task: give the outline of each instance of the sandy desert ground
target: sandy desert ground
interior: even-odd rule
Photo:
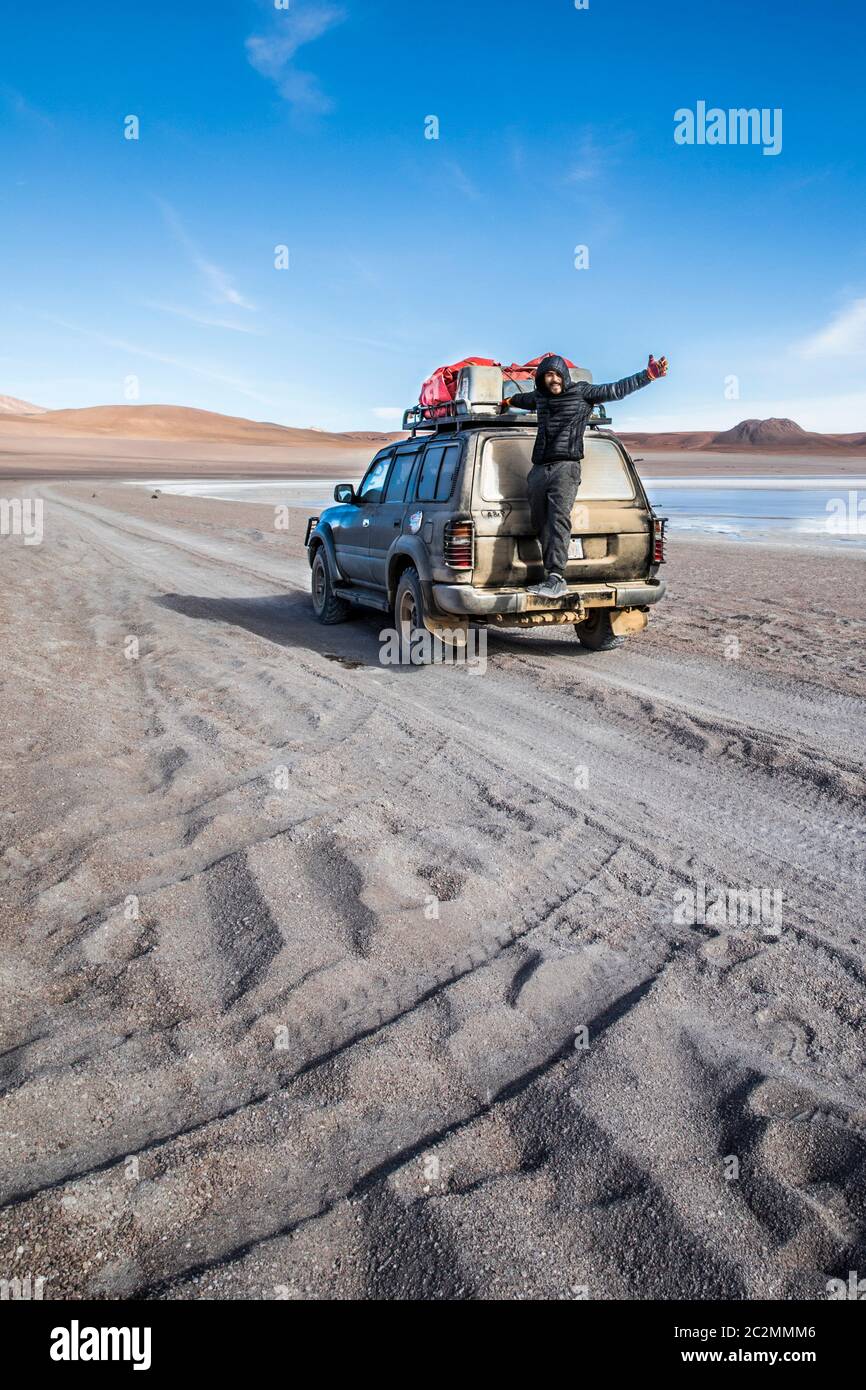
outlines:
[[[45,1278],[45,1297],[244,1298],[823,1298],[828,1277],[866,1268],[866,1035],[864,1031],[864,572],[861,554],[675,541],[668,570],[670,593],[647,632],[614,654],[583,652],[570,634],[491,636],[486,670],[383,668],[373,615],[327,630],[312,620],[300,527],[275,533],[272,510],[81,481],[38,485],[46,506],[44,544],[0,540],[3,664],[2,1044],[0,1274]],[[780,892],[782,925],[681,923],[675,903],[698,885]]]

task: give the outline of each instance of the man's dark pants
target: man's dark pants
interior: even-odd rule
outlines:
[[[527,484],[532,526],[541,541],[545,575],[556,573],[564,578],[571,533],[571,514],[579,484],[581,464],[579,460],[563,460],[552,463],[533,465],[527,476]]]

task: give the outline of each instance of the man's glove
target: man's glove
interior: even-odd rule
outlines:
[[[668,365],[667,358],[663,356],[660,360],[656,361],[656,359],[650,354],[647,368],[650,378],[654,380],[666,375],[668,370]]]

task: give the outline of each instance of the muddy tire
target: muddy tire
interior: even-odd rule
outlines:
[[[613,633],[611,626],[610,611],[603,609],[595,609],[584,621],[574,624],[576,634],[582,646],[593,651],[608,651],[622,646],[626,639]]]
[[[394,601],[394,623],[396,631],[400,634],[401,650],[408,653],[411,647],[414,654],[412,664],[426,664],[423,654],[431,649],[431,641],[424,624],[424,603],[420,580],[417,572],[412,566],[403,571],[399,579]],[[423,644],[415,640],[419,633],[426,635]]]
[[[351,616],[352,605],[334,593],[330,575],[323,547],[321,545],[317,548],[313,561],[311,575],[311,591],[314,613],[319,622],[329,625],[345,621]]]

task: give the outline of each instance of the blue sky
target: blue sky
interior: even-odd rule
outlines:
[[[0,392],[55,408],[123,402],[135,376],[141,401],[183,404],[302,426],[389,429],[433,366],[473,353],[510,362],[560,350],[605,380],[639,369],[650,351],[669,355],[672,375],[626,402],[614,418],[619,428],[721,428],[745,417],[783,413],[814,429],[866,430],[866,186],[863,145],[864,24],[855,0],[710,6],[648,0],[547,0],[412,6],[398,0],[290,0],[287,10],[265,1],[8,6],[0,56],[0,157],[2,161]],[[680,145],[674,141],[675,111],[707,107],[782,110],[782,149],[772,156],[754,144]],[[123,138],[128,115],[140,119],[139,140]],[[275,269],[275,246],[289,247],[289,269]],[[589,247],[589,269],[575,269],[575,247]],[[424,138],[428,116],[438,117],[439,139]]]

